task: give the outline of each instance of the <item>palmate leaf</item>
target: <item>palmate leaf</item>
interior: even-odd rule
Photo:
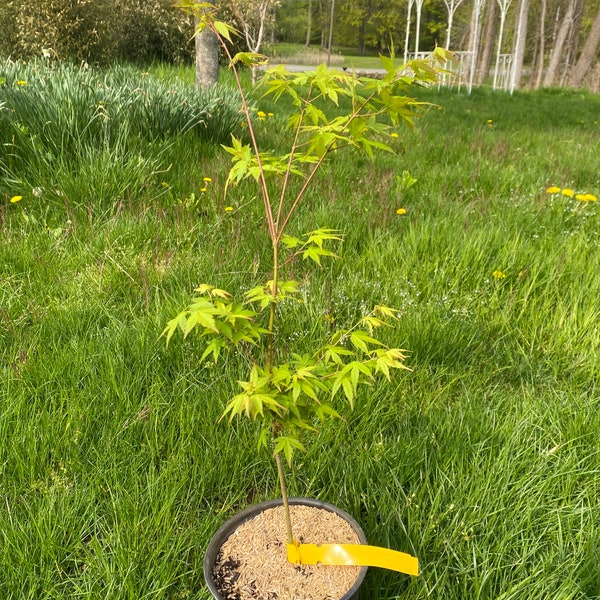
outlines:
[[[293,437],[289,436],[280,436],[275,439],[274,455],[283,453],[286,459],[287,463],[291,466],[293,455],[295,450],[305,451],[304,447],[297,437]]]
[[[249,67],[257,66],[267,64],[268,60],[267,56],[262,54],[251,52],[239,52],[234,55],[230,63],[230,68],[237,63],[240,62]]]
[[[382,346],[383,343],[367,334],[365,331],[358,330],[351,333],[350,337],[350,341],[354,347],[360,350],[365,354],[370,351],[368,344]]]

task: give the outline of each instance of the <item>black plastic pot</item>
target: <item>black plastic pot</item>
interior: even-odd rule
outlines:
[[[221,546],[237,528],[247,521],[255,517],[263,511],[282,505],[282,499],[277,499],[264,502],[251,506],[228,520],[216,533],[211,540],[206,552],[203,569],[206,583],[214,599],[223,600],[217,589],[213,574],[213,568],[216,563]],[[346,512],[331,504],[319,500],[304,498],[289,498],[289,505],[302,505],[327,510],[336,514],[349,523],[357,534],[362,544],[367,544],[366,536],[358,523]],[[358,591],[363,581],[367,571],[367,567],[362,567],[354,585],[339,600],[358,600]]]

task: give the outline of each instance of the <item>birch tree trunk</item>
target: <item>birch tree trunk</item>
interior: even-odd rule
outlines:
[[[597,53],[600,46],[600,5],[593,23],[578,60],[570,74],[568,80],[569,85],[575,87],[580,87],[591,68]]]

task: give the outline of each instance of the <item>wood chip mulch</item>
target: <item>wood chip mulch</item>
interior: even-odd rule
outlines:
[[[239,527],[222,546],[213,573],[218,588],[224,600],[339,600],[352,587],[360,572],[360,567],[349,566],[295,565],[287,562],[286,531],[283,507],[276,507],[265,511]],[[300,505],[290,505],[294,537],[302,543],[320,544],[325,543],[360,543],[358,536],[346,521],[334,513],[323,509]]]

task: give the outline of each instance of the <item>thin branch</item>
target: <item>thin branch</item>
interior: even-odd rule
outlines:
[[[313,85],[312,82],[299,117],[298,124],[295,133],[294,140],[289,157],[287,166],[283,181],[275,225],[278,231],[285,196],[293,162],[295,151],[301,146],[297,144],[306,110],[306,105],[310,103],[310,99],[313,89]]]
[[[211,23],[210,27],[217,37],[226,54],[236,81],[236,85],[240,94],[242,104],[242,108],[247,120],[248,129],[259,169],[259,178],[270,237],[273,242],[278,238],[274,223],[268,188],[265,177],[257,141],[252,123],[249,109],[236,66],[233,62],[233,58],[228,48],[223,39]]]

